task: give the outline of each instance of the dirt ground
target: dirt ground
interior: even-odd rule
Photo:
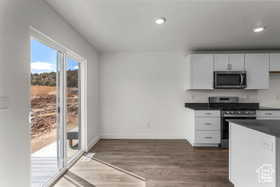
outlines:
[[[56,87],[42,86],[32,86],[31,102],[32,112],[32,127],[31,125],[32,133],[32,152],[35,152],[47,145],[56,141],[57,135],[56,137],[57,131],[57,106],[56,101],[57,103]],[[67,130],[75,128],[78,124],[78,108],[79,110],[78,101],[78,95],[77,88],[69,88],[67,91]]]

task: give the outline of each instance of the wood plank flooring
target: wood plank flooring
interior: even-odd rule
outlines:
[[[95,187],[172,187],[233,187],[228,180],[228,151],[215,148],[192,148],[191,145],[184,140],[100,140],[93,148],[90,152],[95,153],[93,157],[90,161],[84,161],[83,158],[70,169],[66,174],[54,187],[70,187],[74,186]],[[107,165],[111,165],[131,173],[144,179],[145,181],[114,168]]]
[[[91,151],[95,153],[95,158],[133,173],[141,177],[145,178],[147,187],[232,187],[228,180],[228,152],[229,151],[215,148],[192,148],[191,145],[184,140],[101,140],[95,145]]]

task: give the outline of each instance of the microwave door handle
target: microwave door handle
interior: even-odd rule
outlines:
[[[242,86],[244,81],[244,77],[242,73],[241,75],[240,73],[241,79],[240,85]]]

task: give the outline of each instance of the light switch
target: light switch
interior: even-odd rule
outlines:
[[[6,96],[0,96],[0,110],[7,110],[9,107],[9,98]]]

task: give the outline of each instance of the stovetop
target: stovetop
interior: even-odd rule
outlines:
[[[238,110],[234,111],[222,111],[222,116],[225,117],[256,117],[256,110]]]
[[[209,107],[219,109],[225,111],[242,111],[246,110],[244,111],[254,110],[258,110],[259,106],[259,103],[210,103],[209,105],[208,103]]]

